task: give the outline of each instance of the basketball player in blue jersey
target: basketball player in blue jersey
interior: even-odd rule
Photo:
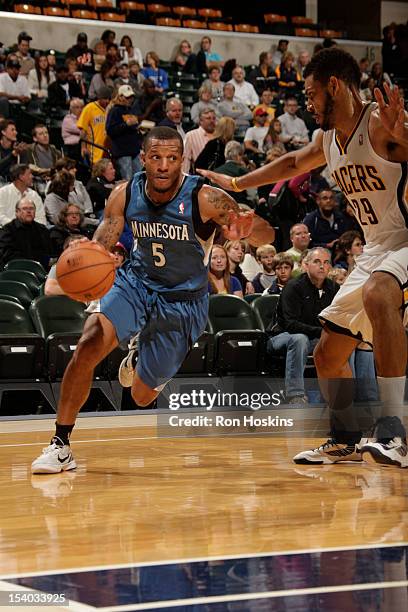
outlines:
[[[338,47],[317,52],[304,72],[308,110],[313,114],[321,129],[315,141],[302,149],[289,153],[253,172],[236,179],[205,170],[201,173],[229,191],[238,191],[287,179],[327,164],[335,181],[350,203],[364,233],[366,244],[362,255],[357,258],[356,267],[339,290],[331,305],[320,314],[324,327],[314,355],[319,378],[326,383],[331,416],[332,438],[318,448],[300,453],[294,459],[295,463],[327,464],[345,460],[362,461],[408,468],[408,459],[405,429],[402,424],[407,354],[407,341],[403,322],[404,308],[403,292],[408,280],[408,216],[407,193],[408,124],[403,101],[396,86],[393,90],[385,84],[387,102],[379,90],[375,91],[376,103],[364,104],[359,95],[360,70],[354,58]],[[373,345],[383,413],[370,439],[362,438],[355,415],[352,410],[352,383],[348,359],[361,340]],[[339,378],[343,381],[339,389]]]
[[[234,240],[247,237],[251,244],[259,246],[274,241],[274,231],[269,224],[251,212],[241,212],[235,201],[220,189],[205,185],[203,177],[186,175],[182,172],[183,142],[177,131],[166,126],[152,129],[145,138],[142,156],[146,171],[136,174],[131,182],[119,186],[112,192],[106,207],[103,221],[96,231],[94,239],[110,250],[122,233],[125,219],[133,231],[136,246],[128,263],[118,270],[114,286],[101,300],[99,313],[92,314],[85,323],[84,331],[63,378],[55,432],[50,444],[32,464],[32,473],[56,473],[77,467],[68,442],[77,414],[89,395],[94,368],[122,341],[139,333],[139,357],[132,385],[132,397],[139,406],[147,406],[157,397],[166,382],[175,375],[191,347],[206,328],[208,309],[208,285],[207,266],[216,226],[221,226],[226,238]]]

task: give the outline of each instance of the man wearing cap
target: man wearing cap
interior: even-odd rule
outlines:
[[[8,58],[6,64],[6,72],[0,74],[0,113],[7,117],[9,116],[9,104],[27,104],[30,100],[30,92],[27,79],[20,74],[20,64],[15,54],[10,55]]]
[[[88,46],[88,42],[87,33],[82,32],[77,35],[77,43],[70,48],[66,53],[67,58],[73,58],[77,60],[78,66],[78,70],[84,72],[92,74],[95,72],[94,65],[93,52]]]
[[[56,67],[56,80],[48,86],[48,102],[49,106],[68,110],[70,101],[73,98],[82,98],[82,93],[80,84],[75,79],[69,80],[68,77],[68,69],[64,64]]]
[[[268,131],[268,128],[265,124],[269,114],[261,107],[254,112],[254,126],[249,128],[246,132],[244,138],[244,143],[245,149],[254,153],[263,153],[263,145],[264,139]]]
[[[32,38],[27,32],[23,31],[18,35],[18,39],[17,50],[15,53],[19,61],[21,66],[20,73],[23,76],[27,77],[28,73],[35,67],[35,61],[31,56],[29,52],[30,48],[30,42]]]
[[[139,155],[141,147],[142,139],[138,129],[139,123],[138,117],[132,113],[131,108],[135,99],[134,91],[130,85],[124,84],[119,87],[117,95],[114,99],[106,120],[106,132],[111,141],[111,150],[114,157],[120,170],[122,179],[130,180],[135,172],[140,171],[142,166],[139,159]]]
[[[103,157],[106,138],[105,123],[106,125],[106,110],[111,98],[112,92],[109,87],[103,86],[97,91],[97,100],[87,104],[82,111],[77,123],[77,127],[81,130],[81,154],[84,158],[88,155],[92,166]]]

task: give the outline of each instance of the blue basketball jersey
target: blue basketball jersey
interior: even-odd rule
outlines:
[[[185,175],[181,186],[171,201],[161,205],[152,204],[145,191],[146,176],[144,172],[135,173],[131,186],[130,196],[126,211],[126,219],[133,232],[135,243],[131,256],[130,267],[146,286],[158,292],[175,291],[194,291],[202,289],[208,285],[207,268],[216,225],[212,222],[202,223],[198,206],[198,193],[203,184],[203,179],[197,176]]]

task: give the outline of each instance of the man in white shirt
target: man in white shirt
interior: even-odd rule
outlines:
[[[245,80],[245,72],[242,66],[237,65],[234,69],[232,73],[232,79],[227,83],[232,83],[235,88],[235,98],[239,101],[245,104],[249,107],[252,108],[259,104],[259,97],[254,88],[252,84]]]
[[[249,128],[245,133],[244,142],[245,149],[257,153],[263,153],[263,147],[264,139],[268,131],[268,127],[265,126],[268,116],[267,111],[260,107],[254,112],[254,126]]]
[[[309,143],[309,134],[305,122],[297,116],[298,103],[295,97],[289,96],[286,100],[284,108],[285,112],[284,114],[278,117],[282,127],[282,133],[279,139],[284,143],[289,145],[294,149],[299,149]]]
[[[20,64],[15,55],[8,58],[6,64],[6,72],[0,74],[0,113],[7,117],[9,116],[9,104],[24,104],[30,101],[30,91],[27,79],[23,76],[20,75]]]
[[[16,205],[24,195],[35,204],[35,216],[37,222],[46,225],[46,220],[45,211],[43,202],[40,196],[31,188],[33,184],[33,175],[28,165],[24,164],[17,164],[11,167],[10,172],[11,183],[0,188],[0,227],[1,227],[12,221],[15,217]]]
[[[191,171],[198,156],[204,148],[207,143],[211,138],[216,126],[216,116],[214,111],[210,109],[204,109],[200,111],[199,118],[199,128],[189,131],[186,135],[184,146],[184,156],[182,168],[183,172],[188,173]]]

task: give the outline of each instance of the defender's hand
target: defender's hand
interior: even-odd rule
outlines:
[[[225,237],[229,240],[237,240],[247,238],[251,233],[253,228],[254,216],[254,211],[242,211],[238,213],[232,212],[229,213],[229,219],[228,224],[222,226],[222,230]]]
[[[377,88],[374,89],[374,93],[379,109],[379,115],[381,122],[384,127],[396,141],[400,141],[404,139],[404,134],[406,129],[404,125],[405,119],[404,101],[397,86],[394,86],[392,90],[388,83],[384,83],[384,89],[388,99],[388,103],[385,102],[382,92]]]

